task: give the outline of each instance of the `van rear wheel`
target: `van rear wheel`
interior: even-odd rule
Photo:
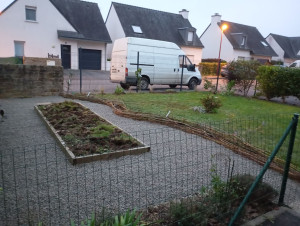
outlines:
[[[128,90],[130,86],[129,84],[124,83],[120,83],[120,85],[124,90]]]
[[[148,89],[149,84],[149,80],[147,78],[143,77],[142,76],[140,83],[141,90],[145,90]]]
[[[191,90],[195,90],[197,87],[197,83],[198,83],[197,79],[193,78],[192,78],[189,83],[188,86],[189,89]]]

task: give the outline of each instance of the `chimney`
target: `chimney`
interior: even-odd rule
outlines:
[[[215,24],[221,22],[221,15],[217,13],[215,13],[215,14],[211,16],[211,24]]]
[[[187,9],[181,9],[183,10],[179,11],[179,15],[180,14],[184,17],[182,18],[188,19],[189,11],[185,10]]]

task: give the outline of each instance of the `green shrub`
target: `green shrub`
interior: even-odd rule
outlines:
[[[100,224],[100,226],[142,226],[144,225],[140,223],[140,219],[142,215],[143,214],[136,216],[136,212],[135,210],[131,211],[128,210],[124,215],[116,216],[115,216],[113,220],[108,220]]]
[[[117,86],[114,93],[117,95],[125,94],[124,93],[124,89],[119,86]]]
[[[227,77],[228,81],[235,81],[236,86],[242,91],[244,96],[247,96],[249,91],[255,80],[258,73],[258,69],[260,65],[261,64],[257,61],[253,60],[247,61],[240,60],[236,61],[232,61],[232,62],[228,64],[228,75]]]
[[[225,89],[221,94],[225,96],[230,96],[234,94],[234,90],[233,89],[235,85],[235,81],[228,81],[226,85]]]
[[[218,63],[219,61],[219,59],[217,58],[205,58],[207,59],[202,59],[202,62],[205,63]],[[221,63],[228,63],[226,61],[221,59]]]
[[[294,96],[300,99],[300,69],[294,68],[285,68],[273,66],[263,66],[259,67],[257,79],[259,85],[259,89],[262,93],[268,99],[275,97],[282,97],[283,99],[287,96]]]
[[[205,109],[206,113],[216,113],[218,108],[220,108],[222,105],[221,100],[217,97],[213,95],[209,94],[210,95],[205,96],[207,97],[201,98],[201,102]]]
[[[199,66],[200,70],[202,75],[215,75],[217,74],[218,64],[217,62],[206,62],[208,63],[202,62],[204,63],[200,63]],[[221,63],[220,66],[220,68],[225,65],[227,64],[225,63]]]
[[[215,91],[216,86],[211,83],[213,82],[207,79],[204,79],[204,89],[210,91],[211,92]]]

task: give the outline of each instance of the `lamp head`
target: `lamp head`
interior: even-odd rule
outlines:
[[[222,30],[223,31],[227,29],[228,27],[228,25],[227,24],[223,24],[221,28]]]

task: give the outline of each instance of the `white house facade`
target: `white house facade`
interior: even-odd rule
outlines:
[[[66,68],[79,69],[79,61],[84,69],[105,69],[106,59],[106,46],[111,40],[105,26],[97,4],[80,1],[64,0],[16,0],[7,7],[0,15],[1,38],[0,41],[0,57],[24,57],[46,59],[59,57],[62,61],[62,65]],[[95,16],[94,20],[99,20],[96,25],[103,24],[100,28],[103,35],[90,35],[91,32],[83,28],[85,25],[77,21],[84,19],[91,14]],[[84,60],[87,56],[93,63],[89,63]],[[81,48],[81,54],[82,60],[79,59],[79,49]],[[85,8],[90,8],[86,13]],[[89,28],[90,30],[95,28]]]
[[[196,33],[196,29],[192,27],[188,19],[188,10],[183,10],[178,14],[170,13],[149,9],[128,5],[112,2],[105,24],[112,40],[112,44],[108,44],[107,49],[107,58],[110,58],[114,40],[126,37],[135,37],[151,39],[172,42],[178,45],[190,59],[193,63],[197,64],[201,62],[203,46]]]
[[[296,60],[300,60],[300,37],[288,37],[271,33],[265,38],[268,43],[274,50],[278,56],[272,57],[272,60],[276,61],[280,61],[284,63],[284,65],[289,65]]]
[[[272,48],[267,44],[262,36],[259,32],[255,27],[249,26],[221,20],[221,15],[217,14],[212,16],[211,23],[203,33],[200,38],[201,41],[205,47],[203,50],[203,59],[209,58],[213,58],[217,59],[219,55],[221,37],[222,35],[222,40],[221,53],[220,58],[227,61],[227,62],[237,60],[247,60],[254,59],[258,60],[267,61],[271,60],[272,56],[276,56],[276,54]],[[221,26],[225,24],[229,27],[222,33]]]

